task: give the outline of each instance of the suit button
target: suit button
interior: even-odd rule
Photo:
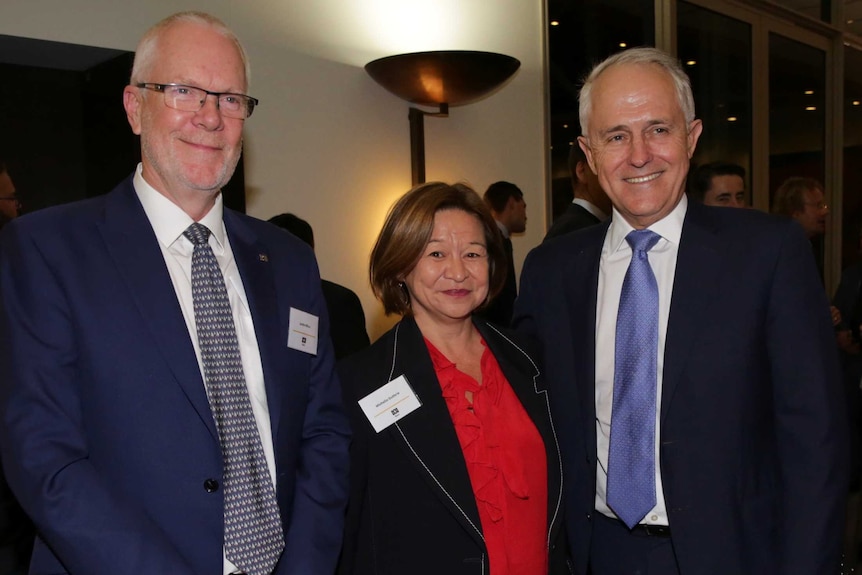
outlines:
[[[587,521],[591,521],[592,517],[590,513],[586,513],[586,517]]]
[[[213,479],[205,479],[203,486],[207,493],[212,493],[218,490],[219,484],[217,480]]]

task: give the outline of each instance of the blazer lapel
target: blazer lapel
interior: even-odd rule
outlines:
[[[561,523],[560,516],[562,489],[562,463],[559,457],[559,449],[555,430],[551,420],[546,387],[539,378],[541,374],[537,366],[524,350],[517,346],[495,327],[481,320],[474,319],[474,322],[497,361],[507,380],[545,442],[548,480],[547,501],[548,510],[547,519],[550,532],[556,532]]]
[[[130,177],[106,198],[105,218],[99,225],[107,249],[139,310],[139,317],[127,318],[131,322],[139,322],[145,325],[177,381],[214,438],[218,437],[193,345],[157,239],[134,190]]]
[[[714,230],[710,229],[702,207],[690,202],[683,227],[678,254],[665,343],[661,407],[661,421],[666,418],[676,387],[680,380],[692,344],[707,323],[705,318],[711,302],[715,300],[713,293],[719,284],[717,280],[723,267],[721,243]]]
[[[574,373],[580,411],[580,422],[583,427],[581,436],[586,440],[585,451],[590,459],[590,468],[594,470],[596,463],[595,385],[596,321],[596,311],[599,264],[602,246],[610,221],[590,229],[588,237],[565,271],[565,300],[570,307],[565,316],[571,318],[572,348],[572,373]]]
[[[280,407],[283,402],[284,387],[273,382],[282,382],[287,379],[278,372],[280,363],[276,356],[278,349],[284,350],[286,344],[280,335],[277,293],[274,276],[270,262],[270,255],[266,248],[235,212],[225,209],[224,220],[231,247],[242,281],[252,318],[262,364],[271,428],[276,438],[282,413]]]
[[[392,379],[404,375],[422,403],[421,407],[382,433],[392,434],[408,453],[435,493],[478,544],[485,547],[478,510],[463,453],[429,355],[420,331],[412,318],[406,317],[400,322],[395,340],[395,361]]]

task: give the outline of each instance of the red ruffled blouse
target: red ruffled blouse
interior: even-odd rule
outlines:
[[[475,496],[489,559],[489,570],[492,575],[546,575],[548,571],[547,546],[547,467],[544,443],[536,428],[503,374],[495,358],[483,340],[484,351],[481,360],[482,385],[461,371],[426,339],[425,340],[461,446]],[[472,405],[466,398],[466,391],[472,392]]]

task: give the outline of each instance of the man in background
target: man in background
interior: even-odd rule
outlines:
[[[332,340],[337,361],[369,346],[370,342],[366,331],[365,318],[361,303],[355,292],[341,285],[325,280],[321,280],[321,285],[329,314]],[[268,221],[286,230],[305,242],[313,249],[315,248],[313,229],[308,222],[291,213],[284,213],[270,218]]]
[[[502,326],[507,326],[511,324],[514,302],[517,296],[517,286],[514,267],[513,249],[511,234],[523,233],[526,228],[526,204],[521,190],[515,184],[505,181],[499,181],[490,185],[483,196],[490,209],[503,238],[504,249],[507,257],[508,268],[505,285],[501,291],[481,313],[486,319]]]
[[[574,197],[572,202],[561,216],[555,220],[545,237],[544,242],[553,237],[568,233],[603,222],[610,215],[612,207],[611,202],[599,183],[597,176],[590,167],[583,151],[577,144],[570,147],[569,166]]]
[[[748,207],[747,203],[745,185],[745,169],[735,164],[724,162],[711,162],[698,167],[691,176],[689,195],[693,200],[703,204],[712,206],[744,208]]]
[[[826,219],[829,213],[829,208],[825,201],[824,189],[821,183],[815,179],[804,177],[790,177],[783,182],[775,192],[771,209],[772,213],[792,218],[800,225],[809,239],[813,240],[824,235],[826,230]]]
[[[97,575],[210,574],[285,575],[333,572],[339,551],[347,493],[349,429],[342,407],[320,278],[310,247],[268,224],[222,207],[221,189],[231,177],[242,152],[242,129],[258,101],[248,95],[248,60],[238,39],[220,20],[201,12],[184,12],[157,23],[141,39],[123,102],[131,130],[141,138],[142,163],[108,195],[46,209],[15,220],[3,230],[0,254],[0,444],[8,482],[39,530],[30,568],[32,573],[75,573]]]

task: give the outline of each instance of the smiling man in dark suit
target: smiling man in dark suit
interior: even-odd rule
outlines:
[[[695,117],[690,82],[675,59],[651,47],[620,52],[594,68],[580,94],[580,144],[614,206],[612,221],[546,242],[527,256],[515,313],[515,326],[535,340],[541,350],[564,460],[569,541],[578,574],[723,575],[827,575],[838,572],[847,482],[847,432],[838,366],[828,307],[807,242],[797,225],[753,210],[724,210],[688,202],[684,193],[688,167],[703,126]]]
[[[155,25],[141,40],[123,102],[131,129],[141,137],[142,165],[108,195],[44,210],[15,220],[4,229],[0,257],[0,370],[4,375],[0,396],[0,442],[8,481],[38,529],[31,574],[143,575],[287,574],[332,573],[338,556],[346,501],[349,430],[342,409],[320,280],[311,248],[268,224],[222,207],[221,193],[240,157],[243,125],[258,102],[247,95],[249,66],[237,37],[214,17],[198,12],[177,14]]]

